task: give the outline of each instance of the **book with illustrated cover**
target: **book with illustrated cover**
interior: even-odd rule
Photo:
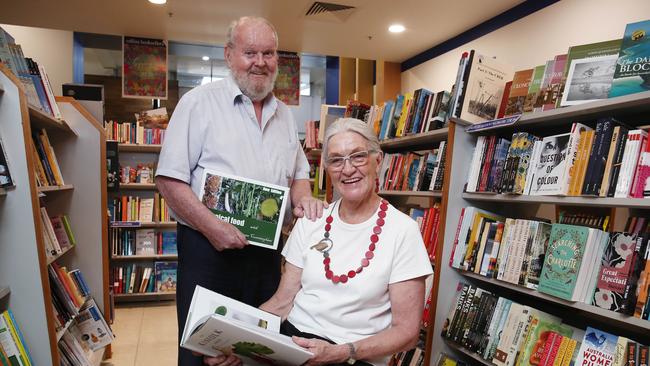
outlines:
[[[241,358],[245,365],[298,365],[302,364],[312,357],[311,353],[294,343],[291,338],[279,333],[280,321],[279,317],[206,289],[200,286],[196,286],[181,339],[180,346],[189,350],[214,357],[224,354],[229,355],[233,354]]]
[[[571,133],[567,133],[545,137],[543,139],[540,153],[535,165],[528,169],[534,169],[530,194],[533,195],[559,195],[564,194],[566,181],[565,176],[568,173],[566,169],[567,159],[567,155],[569,151],[569,144]]]
[[[136,236],[135,255],[152,255],[156,253],[155,246],[155,237],[156,237],[154,229],[137,229],[136,232]]]
[[[627,24],[625,30],[617,62],[609,97],[613,97],[636,93],[650,90],[650,20]]]
[[[528,90],[533,77],[534,69],[528,69],[524,70],[521,70],[514,73],[513,79],[504,115],[506,117],[523,113],[525,99],[528,94]]]
[[[94,299],[91,298],[80,310],[78,316],[74,319],[74,324],[71,328],[71,332],[91,350],[96,351],[109,345],[114,338],[112,331],[108,325],[96,304]]]
[[[618,336],[607,333],[591,327],[587,327],[586,331],[579,350],[575,365],[609,365],[613,363],[616,352],[616,347],[618,340]]]
[[[626,285],[630,274],[632,261],[634,257],[637,238],[636,235],[622,232],[618,232],[611,235],[601,260],[601,267],[599,273],[597,285],[592,301],[593,305],[599,307],[613,311],[622,312]]]
[[[284,187],[205,169],[203,175],[199,198],[218,218],[235,226],[245,235],[250,244],[275,250],[278,246],[285,210],[287,205],[289,188]]]
[[[545,72],[546,66],[545,64],[543,65],[539,65],[534,68],[533,74],[524,102],[523,112],[528,113],[533,112],[538,95],[540,91]]]
[[[166,106],[160,108],[151,110],[143,111],[139,113],[135,113],[136,122],[139,123],[141,127],[146,128],[151,128],[166,129],[169,122],[169,118]]]
[[[478,123],[490,120],[495,119],[504,90],[506,82],[511,79],[513,73],[510,67],[500,63],[493,59],[477,53],[474,53],[469,70],[466,93],[464,93],[460,118],[471,123]]]
[[[585,227],[561,224],[553,224],[549,244],[541,274],[538,289],[541,292],[568,300],[572,300],[574,293],[587,243],[590,229]]]
[[[178,254],[177,249],[177,233],[172,231],[166,231],[162,233],[162,245],[161,243],[162,254],[167,255],[174,255]]]
[[[155,262],[154,264],[155,270],[156,292],[175,292],[177,283],[177,262]]]

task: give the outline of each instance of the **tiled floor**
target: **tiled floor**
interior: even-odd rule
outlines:
[[[102,366],[142,366],[146,365],[167,366],[175,366],[177,362],[177,331],[176,308],[175,303],[171,301],[153,304],[120,306],[115,309],[115,320],[112,327],[116,337],[112,345],[112,358],[104,361]]]

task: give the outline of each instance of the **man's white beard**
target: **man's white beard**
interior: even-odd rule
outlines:
[[[236,83],[239,87],[243,94],[249,97],[254,102],[263,100],[271,93],[274,87],[276,78],[278,74],[277,68],[270,80],[262,85],[257,85],[249,79],[248,75],[248,71],[238,72],[231,70],[231,72]]]

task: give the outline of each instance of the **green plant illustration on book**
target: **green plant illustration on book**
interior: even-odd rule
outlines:
[[[232,350],[235,354],[246,357],[250,358],[260,363],[270,365],[276,365],[275,361],[265,356],[268,355],[274,354],[273,350],[266,346],[258,343],[250,342],[238,342],[232,345]]]

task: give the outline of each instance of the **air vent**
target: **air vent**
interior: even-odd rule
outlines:
[[[323,20],[328,21],[343,22],[357,9],[353,6],[322,2],[317,1],[312,4],[306,12],[305,15],[308,19]]]

